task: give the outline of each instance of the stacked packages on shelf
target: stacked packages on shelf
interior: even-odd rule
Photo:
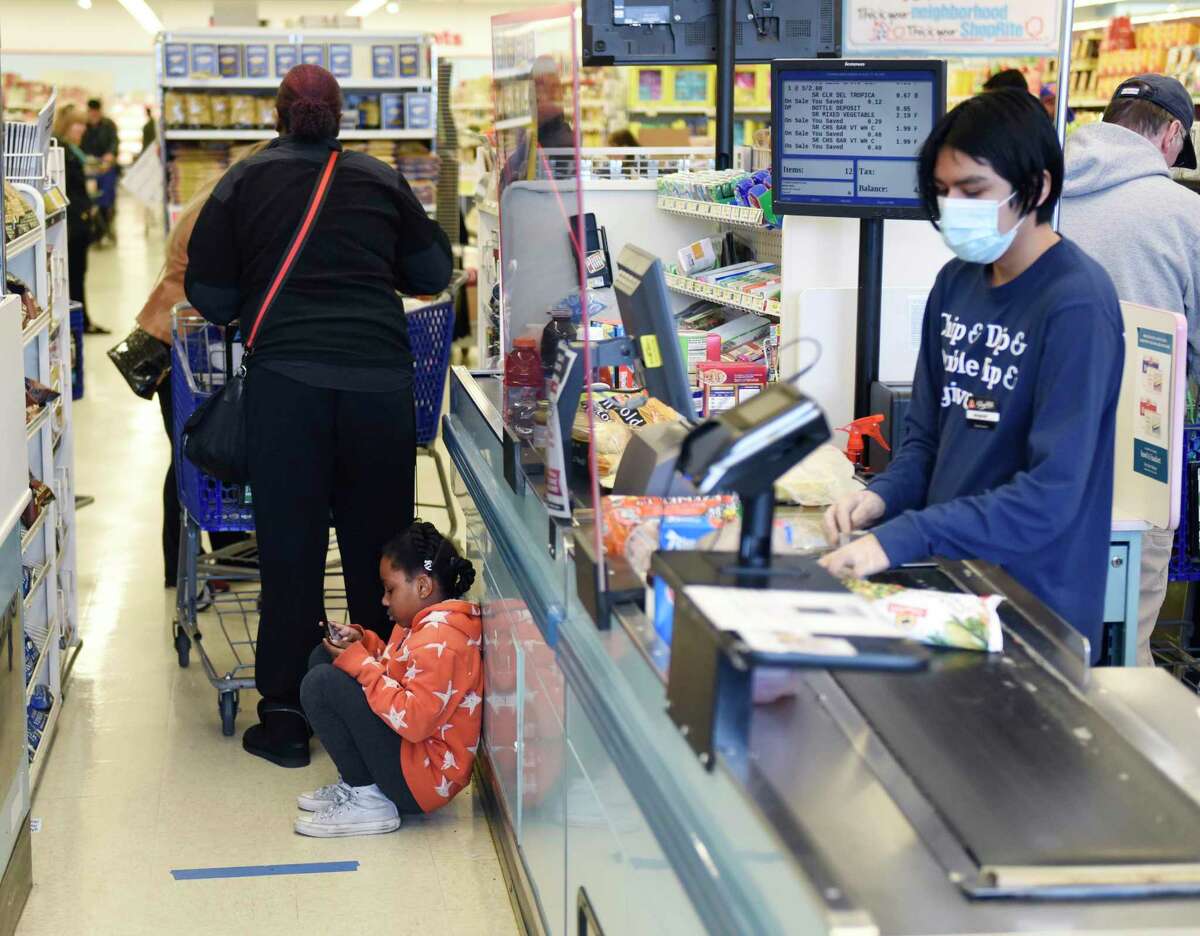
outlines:
[[[169,196],[173,204],[186,205],[209,181],[223,173],[230,163],[231,156],[230,147],[226,144],[204,144],[199,146],[177,147],[169,166]]]
[[[3,186],[4,192],[5,227],[5,242],[9,242],[37,228],[39,224],[36,212],[18,193],[9,183],[5,182]]]
[[[660,177],[657,183],[658,195],[677,198],[702,204],[723,205],[762,210],[762,224],[768,227],[778,227],[779,221],[773,210],[772,172],[768,168],[750,172],[738,169],[691,171],[670,174]]]
[[[767,318],[707,301],[697,301],[676,316],[678,338],[692,387],[694,408],[699,416],[707,417],[729,409],[750,398],[778,377],[779,325]],[[625,332],[618,315],[604,313],[589,319],[597,338],[621,337]],[[623,367],[610,381],[619,390],[634,386],[635,376]]]
[[[1192,93],[1200,92],[1200,24],[1189,21],[1163,22],[1134,26],[1128,16],[1111,19],[1095,53],[1094,67],[1086,70],[1073,70],[1071,93],[1081,97],[1108,99],[1124,80],[1139,74],[1156,73],[1174,76]],[[1087,61],[1098,41],[1084,38],[1076,41],[1076,48],[1084,43],[1083,53],[1075,59],[1080,65]]]

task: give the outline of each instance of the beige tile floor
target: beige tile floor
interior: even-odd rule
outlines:
[[[140,934],[343,934],[368,928],[386,933],[514,934],[516,927],[486,822],[469,790],[439,815],[408,822],[397,834],[342,840],[309,840],[291,832],[295,793],[332,780],[334,768],[319,747],[308,770],[283,770],[242,753],[238,739],[221,736],[214,692],[196,661],[181,671],[167,633],[171,595],[162,588],[159,530],[161,480],[167,453],[157,405],[135,399],[103,356],[113,338],[90,338],[86,345],[86,397],[75,408],[78,491],[96,496],[96,504],[79,513],[81,633],[86,641],[67,689],[66,703],[32,813],[41,826],[33,836],[35,886],[17,931],[24,936],[136,936]],[[119,247],[93,253],[88,289],[96,320],[118,331],[128,328],[159,267],[163,239],[131,203],[122,209]],[[175,882],[170,870],[348,860],[360,862],[356,872]],[[238,733],[248,725],[256,698],[244,692]],[[422,491],[437,490],[426,473]]]

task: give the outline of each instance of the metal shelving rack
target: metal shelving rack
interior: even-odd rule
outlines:
[[[276,90],[284,75],[276,73],[275,46],[292,46],[298,49],[305,44],[347,44],[353,48],[351,76],[337,78],[345,94],[422,91],[429,94],[431,119],[429,129],[342,129],[338,138],[346,142],[387,140],[424,142],[432,155],[436,152],[437,74],[436,50],[428,34],[416,33],[366,32],[357,30],[278,30],[245,28],[176,30],[157,35],[155,60],[160,114],[159,144],[163,159],[164,185],[164,220],[168,229],[182,205],[171,201],[171,168],[177,144],[198,143],[241,143],[272,139],[277,135],[274,129],[259,128],[213,129],[166,127],[166,96],[167,92],[206,93],[262,92]],[[269,77],[224,77],[190,74],[185,77],[168,77],[165,46],[177,43],[191,46],[196,43],[214,46],[258,44],[267,46]],[[374,78],[370,46],[389,45],[395,50],[401,45],[419,45],[420,76]]]
[[[56,207],[47,218],[47,195],[53,206],[66,203],[64,153],[54,142],[38,138],[38,153],[5,152],[6,178],[21,198],[32,207],[38,219],[37,228],[4,245],[5,271],[21,279],[31,290],[44,313],[26,327],[21,336],[22,374],[58,391],[61,396],[25,425],[29,474],[51,487],[55,499],[20,537],[21,564],[34,569],[31,586],[22,603],[23,645],[26,636],[36,650],[36,661],[23,698],[28,706],[38,685],[45,685],[53,695],[53,705],[36,747],[30,751],[30,789],[35,788],[47,759],[64,700],[64,688],[72,662],[81,645],[78,614],[73,432],[72,421],[72,368],[66,214]]]

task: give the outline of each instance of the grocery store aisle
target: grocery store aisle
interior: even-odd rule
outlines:
[[[340,934],[368,928],[390,933],[511,934],[517,931],[487,826],[469,790],[441,814],[409,822],[395,835],[323,841],[296,836],[291,830],[295,793],[332,780],[332,765],[318,746],[308,770],[282,770],[242,753],[239,739],[221,736],[215,694],[194,654],[191,669],[180,670],[167,631],[173,593],[163,590],[159,540],[160,490],[167,452],[157,405],[133,397],[103,354],[130,325],[159,268],[162,237],[128,202],[118,216],[119,246],[93,253],[88,286],[93,319],[114,329],[114,337],[90,338],[86,345],[86,394],[75,410],[78,492],[96,496],[96,503],[79,514],[80,607],[84,645],[67,688],[66,703],[33,810],[34,889],[17,932],[23,936],[177,934]],[[175,881],[171,870],[273,865],[314,862],[358,862],[351,872]],[[243,693],[238,733],[249,724],[257,698]]]

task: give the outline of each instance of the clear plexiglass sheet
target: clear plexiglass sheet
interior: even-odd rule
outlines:
[[[526,476],[540,497],[528,499],[527,525],[532,536],[547,537],[545,510],[564,521],[593,502],[594,482],[585,435],[577,441],[574,426],[589,350],[578,343],[587,335],[587,279],[579,148],[579,71],[577,53],[580,14],[574,6],[555,6],[493,17],[493,50],[497,191],[500,237],[500,347],[504,389],[503,414],[507,433],[519,452]]]

